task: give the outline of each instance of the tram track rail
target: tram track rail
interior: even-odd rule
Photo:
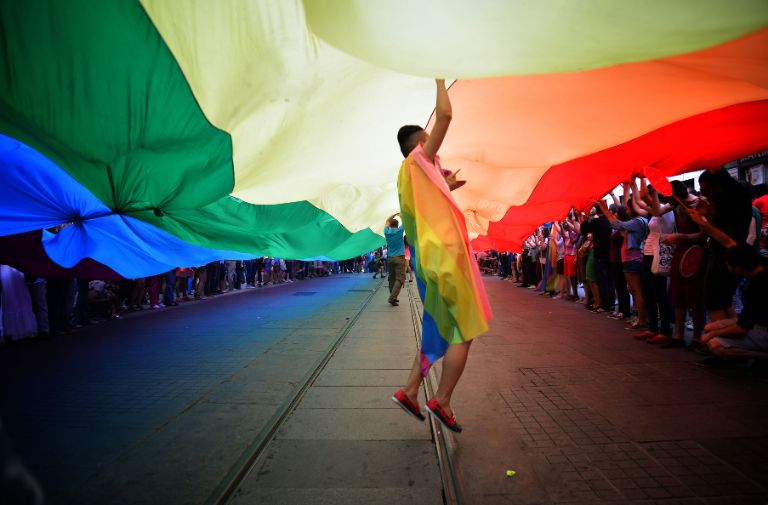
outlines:
[[[340,332],[338,337],[331,343],[299,382],[289,397],[282,403],[260,431],[252,443],[246,448],[227,474],[210,494],[204,504],[209,505],[225,505],[231,502],[239,488],[251,472],[256,468],[280,429],[299,405],[309,390],[326,367],[383,284],[381,283],[369,293],[362,305]],[[464,479],[458,462],[457,445],[453,434],[446,431],[431,416],[427,416],[434,445],[442,484],[444,505],[471,505],[465,490]],[[414,294],[414,289],[409,283],[404,290],[408,295],[409,305],[417,347],[420,347],[422,322],[422,316],[418,294]],[[436,372],[432,368],[427,377],[423,378],[425,400],[433,396],[437,388],[438,382]]]
[[[372,289],[360,308],[341,330],[338,337],[328,346],[322,356],[318,358],[309,370],[297,384],[290,396],[283,402],[261,430],[253,442],[246,448],[227,474],[212,492],[204,503],[208,505],[225,505],[233,499],[237,490],[249,474],[255,469],[279,430],[299,405],[308,391],[325,368],[369,304],[383,283],[379,283],[377,287]]]
[[[465,480],[459,463],[458,446],[454,435],[448,432],[435,420],[431,416],[427,416],[435,446],[438,463],[443,490],[443,501],[445,505],[472,505],[466,491]],[[414,295],[413,283],[406,283],[409,303],[417,346],[420,350],[422,323],[422,308],[418,294]],[[423,380],[425,401],[434,396],[439,382],[433,366]]]

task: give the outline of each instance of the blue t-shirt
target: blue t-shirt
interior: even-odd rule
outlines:
[[[397,256],[401,256],[405,255],[405,249],[403,237],[404,233],[404,229],[401,225],[400,227],[393,229],[389,227],[384,227],[384,232],[387,244],[388,252],[388,257]]]

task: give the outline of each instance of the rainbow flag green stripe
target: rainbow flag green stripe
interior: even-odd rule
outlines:
[[[139,2],[79,0],[64,2],[32,0],[23,2],[3,2],[0,23],[0,134],[19,140],[50,160],[86,190],[119,216],[139,219],[196,247],[293,258],[323,255],[342,260],[379,246],[384,239],[366,228],[353,234],[333,216],[304,200],[263,206],[247,203],[230,196],[235,185],[230,134],[213,126],[205,116],[177,62]],[[177,250],[178,264],[185,265],[185,250]],[[149,265],[132,273],[156,274]],[[48,216],[40,216],[40,222],[49,222]],[[59,195],[64,205],[68,195]]]

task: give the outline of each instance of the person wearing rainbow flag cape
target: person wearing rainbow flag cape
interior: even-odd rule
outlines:
[[[405,159],[401,167],[398,180],[398,190],[403,224],[410,248],[412,266],[424,307],[421,348],[415,360],[405,386],[393,395],[392,400],[412,416],[423,421],[424,417],[418,403],[418,393],[421,382],[434,362],[443,357],[442,371],[437,392],[426,404],[427,412],[453,432],[462,432],[451,407],[451,397],[464,369],[472,340],[487,330],[492,314],[478,268],[473,256],[463,215],[449,192],[463,185],[465,181],[456,181],[456,174],[442,170],[437,153],[446,135],[452,116],[452,110],[444,80],[438,78],[434,126],[430,135],[421,126],[407,125],[398,131],[398,143]]]

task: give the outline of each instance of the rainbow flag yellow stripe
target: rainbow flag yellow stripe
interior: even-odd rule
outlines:
[[[447,345],[471,340],[487,330],[492,313],[476,261],[473,256],[463,214],[456,205],[439,171],[424,154],[422,147],[418,146],[402,164],[399,175],[398,188],[402,219],[408,241],[411,247],[417,280],[424,305],[425,314],[422,335],[422,352],[430,364],[443,355]]]

